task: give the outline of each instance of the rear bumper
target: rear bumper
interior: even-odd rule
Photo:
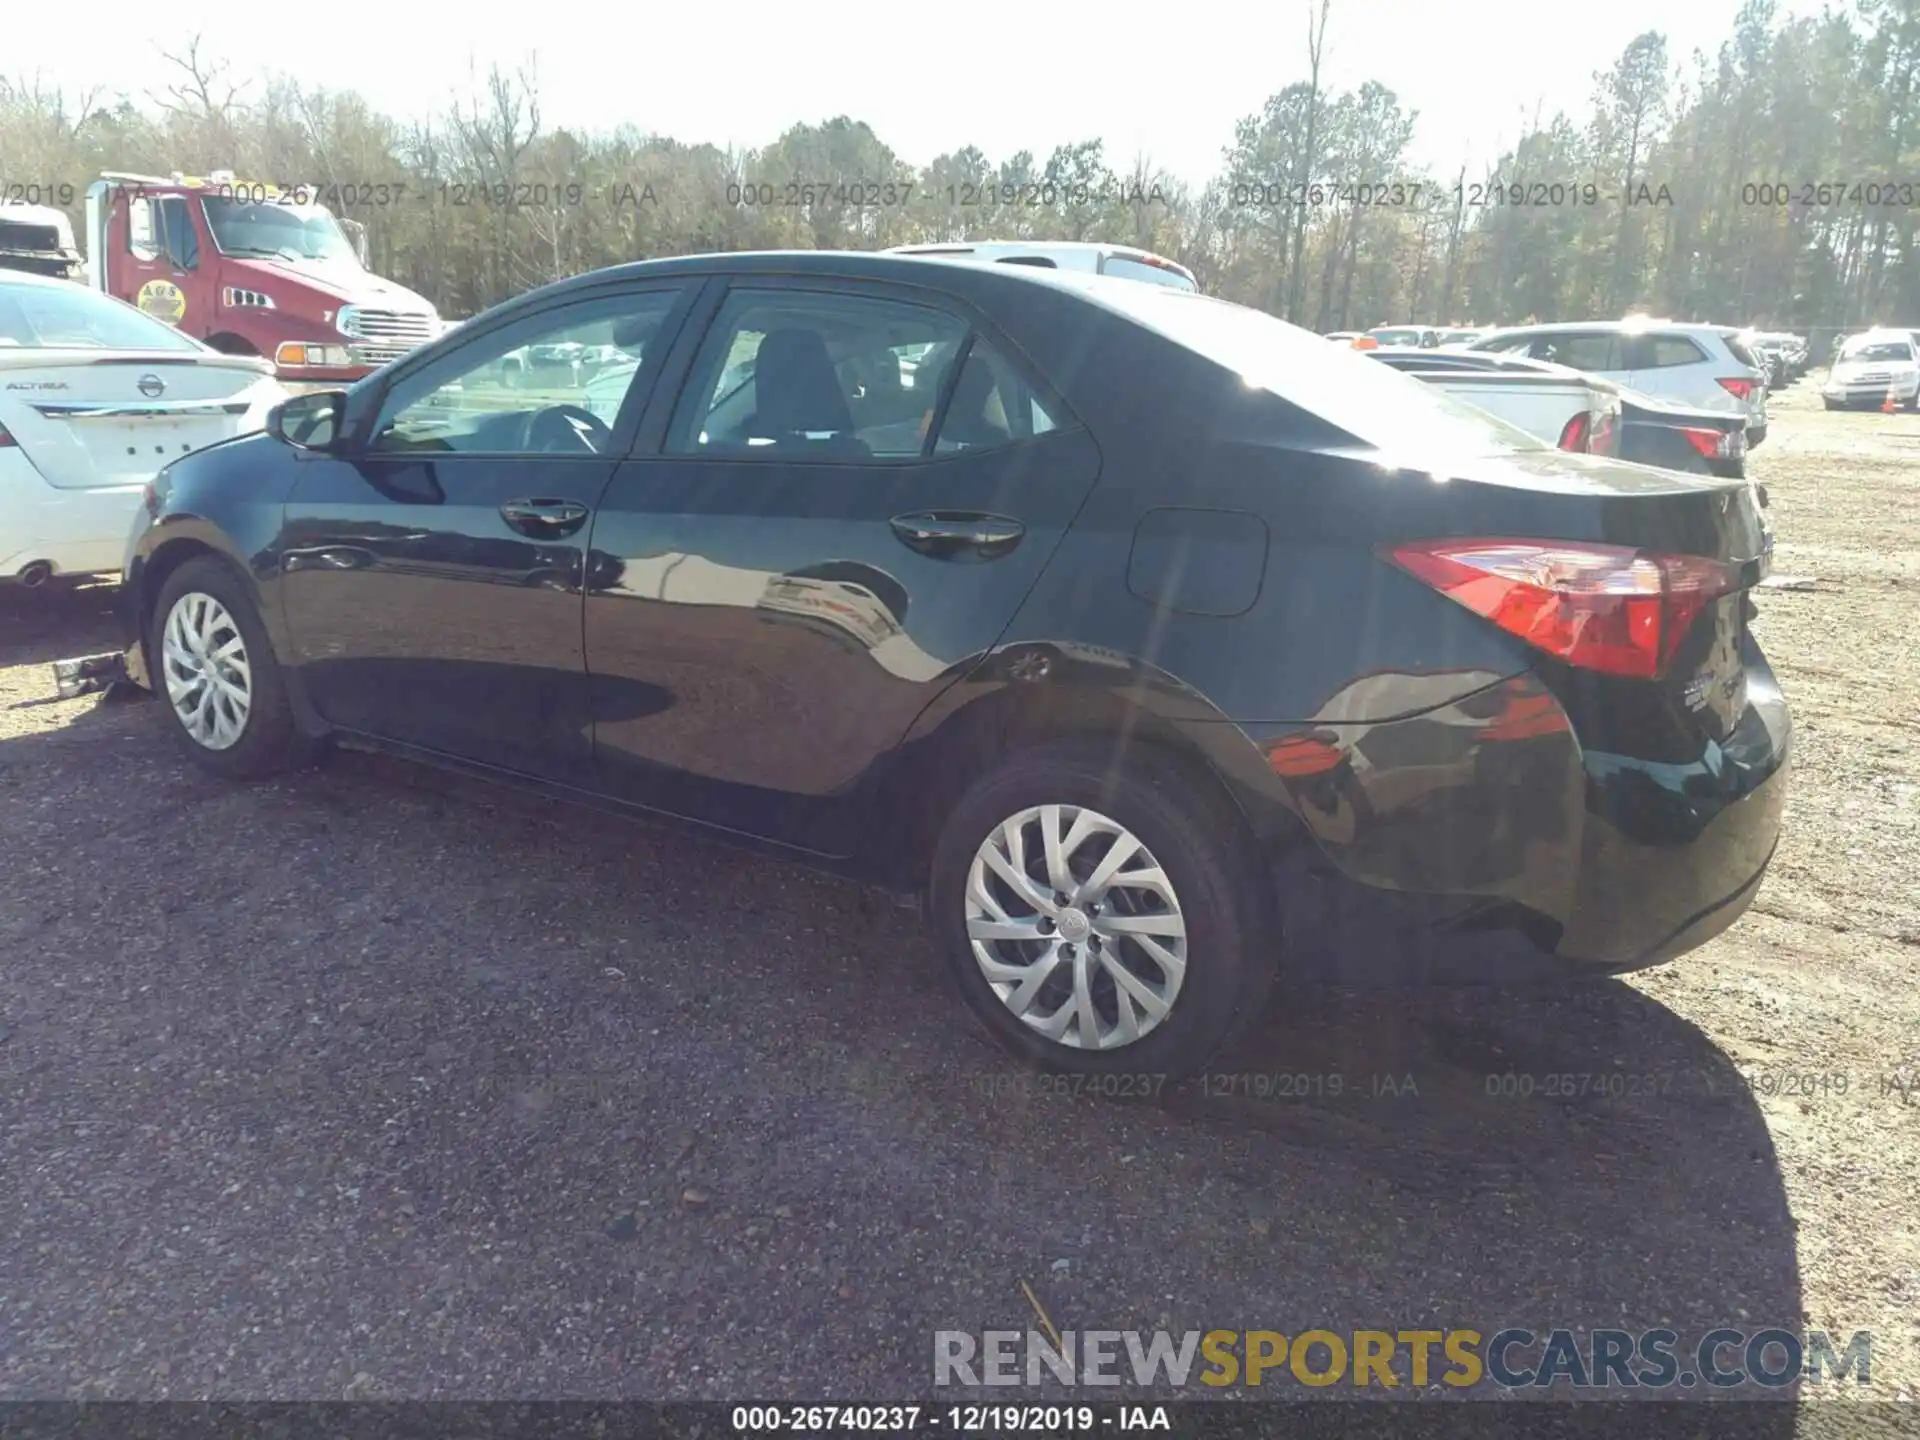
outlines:
[[[1377,724],[1307,727],[1344,757],[1338,766],[1312,775],[1274,776],[1264,750],[1302,726],[1245,731],[1253,757],[1232,777],[1249,817],[1272,846],[1289,974],[1299,981],[1347,985],[1524,982],[1622,972],[1664,962],[1698,946],[1736,921],[1756,894],[1778,839],[1787,786],[1790,722],[1771,673],[1755,651],[1748,673],[1749,703],[1734,731],[1687,763],[1657,763],[1589,750],[1554,695],[1530,673],[1512,677],[1438,710]],[[1277,801],[1289,812],[1284,824],[1263,808]]]
[[[1768,432],[1768,423],[1763,420],[1758,423],[1749,425],[1746,431],[1746,437],[1747,447],[1749,451],[1764,443]]]

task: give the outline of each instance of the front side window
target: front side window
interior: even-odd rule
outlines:
[[[670,433],[670,453],[780,459],[866,460],[917,457],[923,453],[947,369],[967,338],[968,326],[953,315],[927,307],[865,296],[796,290],[738,289],[731,293],[712,325]]]
[[[178,196],[169,196],[160,201],[160,216],[163,233],[161,237],[169,260],[177,269],[188,270],[197,268],[198,254],[198,238],[191,219],[186,198]]]
[[[399,382],[384,400],[370,443],[375,451],[506,454],[606,454],[622,407],[640,375],[650,348],[681,292],[676,288],[635,292],[565,305],[479,336],[432,361]]]
[[[1618,337],[1609,332],[1566,332],[1544,334],[1536,337],[1529,351],[1531,358],[1590,372],[1620,370]]]
[[[1515,335],[1503,335],[1486,338],[1475,342],[1471,348],[1502,354],[1521,356],[1528,356],[1537,337],[1529,332]]]
[[[0,347],[153,351],[202,353],[206,348],[172,327],[120,301],[71,283],[41,284],[0,282]]]

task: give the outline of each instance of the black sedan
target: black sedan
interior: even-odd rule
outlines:
[[[155,480],[127,562],[128,674],[159,692],[166,724],[197,762],[235,779],[282,771],[332,742],[376,746],[627,812],[667,818],[922,898],[962,997],[995,1036],[1033,1063],[1099,1074],[1193,1071],[1259,1013],[1272,985],[1479,980],[1613,972],[1673,958],[1728,926],[1751,901],[1777,842],[1789,741],[1788,712],[1748,626],[1769,546],[1749,489],[1538,447],[1426,385],[1258,312],[1194,294],[1103,277],[876,254],[697,256],[597,271],[515,299],[344,391],[298,396],[261,433],[180,458]],[[498,385],[501,356],[564,343],[628,355],[563,393]]]

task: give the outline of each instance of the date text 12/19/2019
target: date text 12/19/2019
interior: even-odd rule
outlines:
[[[906,1405],[745,1405],[732,1408],[731,1427],[738,1434],[885,1433],[903,1434],[1005,1432],[1049,1435],[1085,1431],[1170,1431],[1172,1427],[1165,1405],[1005,1405],[965,1404],[944,1406]]]

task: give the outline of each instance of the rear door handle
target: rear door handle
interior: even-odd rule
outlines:
[[[1025,534],[1024,524],[1007,517],[978,512],[946,511],[922,511],[894,517],[890,523],[898,539],[909,548],[936,559],[983,560],[999,558],[1015,549]]]
[[[534,538],[562,538],[579,530],[590,513],[588,507],[579,503],[555,499],[533,498],[505,502],[499,507],[502,518],[513,529]]]

